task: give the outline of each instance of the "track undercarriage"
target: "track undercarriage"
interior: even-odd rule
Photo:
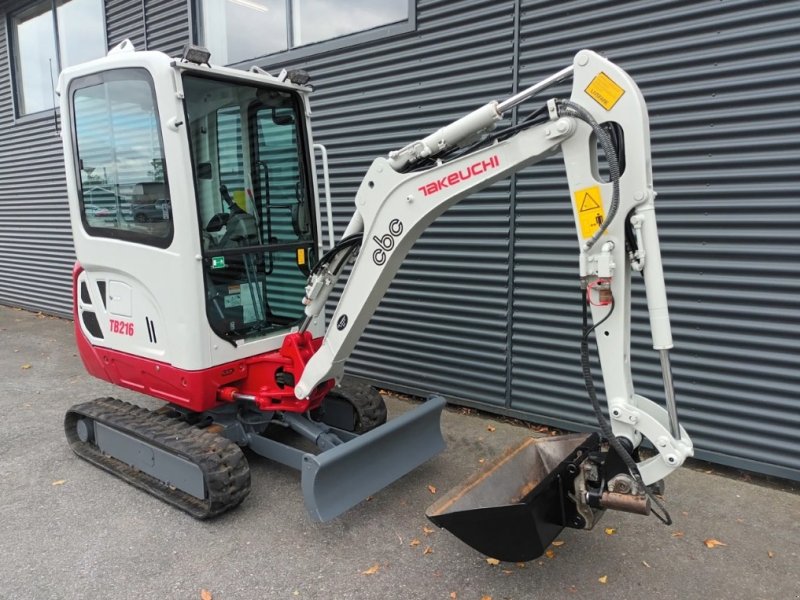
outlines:
[[[250,492],[250,469],[242,448],[300,470],[305,503],[313,519],[328,521],[408,472],[444,448],[438,420],[445,401],[436,397],[386,424],[386,406],[380,395],[369,386],[348,382],[331,392],[321,407],[310,414],[263,412],[243,401],[203,413],[194,413],[171,405],[152,411],[111,398],[101,398],[71,407],[65,418],[65,431],[72,450],[80,457],[199,519],[211,518],[239,505]],[[286,441],[289,430],[317,447],[318,453],[299,448]]]

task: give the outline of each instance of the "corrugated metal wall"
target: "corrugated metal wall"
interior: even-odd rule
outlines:
[[[71,270],[74,259],[66,200],[66,189],[60,140],[55,131],[53,112],[39,114],[15,123],[12,95],[6,21],[3,17],[0,29],[0,302],[58,314],[68,313],[71,305]],[[25,2],[0,4],[0,12],[18,10]]]
[[[794,60],[799,48],[800,3],[717,0],[683,3],[667,1],[587,2],[417,0],[416,31],[290,62],[311,71],[315,85],[315,135],[330,151],[337,231],[341,232],[351,212],[354,193],[371,159],[426,133],[492,98],[501,98],[563,67],[582,46],[601,51],[630,71],[643,90],[650,108],[658,213],[676,346],[673,356],[680,411],[702,458],[800,480],[800,414],[796,409],[800,286],[795,275],[798,258],[800,126],[800,82]],[[414,248],[348,365],[351,371],[398,390],[443,393],[457,402],[569,428],[585,428],[592,422],[578,367],[579,310],[574,232],[560,158],[554,158],[459,204],[436,223]],[[0,301],[59,313],[68,310],[70,250],[59,150],[45,119],[13,126],[9,86],[0,86]],[[131,2],[107,1],[109,45],[131,36],[138,45],[146,38],[149,48],[177,52],[189,36],[189,6],[185,0]],[[658,401],[663,394],[641,301],[634,302],[634,375],[639,392]],[[0,30],[0,78],[8,72],[5,32]]]
[[[800,309],[796,300],[800,287],[794,274],[800,249],[795,233],[800,220],[798,158],[800,81],[792,58],[799,50],[800,2],[712,1],[699,2],[561,2],[456,2],[424,0],[417,2],[417,32],[304,61],[315,80],[315,133],[331,152],[339,231],[351,212],[351,199],[371,158],[401,145],[485,102],[535,82],[569,63],[575,52],[585,46],[604,53],[630,71],[644,91],[650,108],[658,212],[676,346],[673,357],[681,415],[694,439],[701,458],[800,480],[800,414],[797,409]],[[421,394],[437,391],[460,403],[579,430],[593,423],[579,368],[580,311],[574,228],[561,159],[557,156],[452,209],[418,242],[349,363],[349,370],[388,387]],[[634,370],[638,392],[660,402],[663,396],[658,360],[651,348],[641,285],[637,281],[634,320]],[[514,72],[514,50],[518,45],[518,71]]]
[[[67,316],[71,314],[71,270],[75,259],[70,232],[61,142],[55,131],[52,111],[15,119],[12,97],[11,70],[6,22],[6,15],[32,4],[21,0],[13,2],[0,2],[0,116],[0,303]],[[108,43],[110,47],[129,37],[139,49],[144,49],[146,31],[148,48],[177,53],[189,39],[190,21],[187,0],[106,0],[105,5]],[[146,26],[142,11],[147,13],[148,21]]]

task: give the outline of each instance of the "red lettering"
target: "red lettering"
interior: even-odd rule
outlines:
[[[499,158],[496,154],[489,158],[475,163],[462,170],[455,171],[439,179],[426,184],[418,188],[426,197],[458,183],[462,182],[495,168],[499,168]]]

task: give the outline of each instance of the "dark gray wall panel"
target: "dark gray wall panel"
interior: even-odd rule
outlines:
[[[7,39],[6,13],[22,8],[24,2],[0,3],[2,22],[0,29],[0,303],[9,304],[56,314],[69,314],[71,305],[71,269],[74,261],[66,201],[66,189],[60,140],[55,131],[53,112],[41,113],[16,120],[12,95],[9,43]]]
[[[509,95],[512,90],[514,2],[428,0],[416,3],[417,31],[381,39],[303,61],[263,65],[275,73],[282,66],[304,67],[310,71],[316,91],[312,98],[315,139],[329,148],[337,233],[341,234],[352,212],[355,192],[372,160],[408,143],[492,99]],[[397,389],[412,385],[417,391],[445,393],[451,397],[476,398],[490,404],[503,405],[506,395],[509,226],[509,182],[502,182],[454,207],[426,232],[411,252],[347,365],[350,371]]]
[[[0,3],[0,15],[3,25],[0,29],[0,303],[13,305],[65,316],[71,315],[71,270],[75,260],[70,231],[61,141],[55,132],[52,113],[43,113],[15,119],[12,93],[6,23],[6,15],[30,3]],[[145,48],[145,30],[148,34],[147,48],[165,50],[175,55],[189,39],[188,5],[186,1],[136,1],[108,0],[105,4],[108,43],[111,47],[128,38],[141,50]],[[154,26],[147,28],[143,17],[143,9]]]
[[[680,412],[702,458],[800,479],[800,418],[797,407],[800,312],[797,277],[799,208],[800,116],[797,106],[800,85],[796,69],[800,7],[799,2],[652,2],[608,3],[565,2],[554,13],[552,3],[522,1],[521,80],[530,82],[563,65],[583,46],[602,52],[629,70],[642,89],[650,109],[657,208],[675,342],[673,357]],[[516,222],[512,408],[544,422],[583,428],[593,421],[582,386],[578,358],[579,299],[576,279],[575,240],[566,185],[559,159],[537,169],[539,179],[525,173],[519,177]],[[641,301],[634,319],[633,351],[637,391],[660,402],[664,395]],[[560,23],[567,27],[570,35],[554,33]]]

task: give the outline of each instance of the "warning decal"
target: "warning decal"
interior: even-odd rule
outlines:
[[[613,107],[623,95],[625,90],[604,73],[600,72],[589,84],[585,90],[585,92],[602,106],[605,110],[610,111]]]
[[[578,224],[582,238],[586,239],[591,238],[603,223],[605,216],[600,189],[598,185],[576,191],[574,195]]]

